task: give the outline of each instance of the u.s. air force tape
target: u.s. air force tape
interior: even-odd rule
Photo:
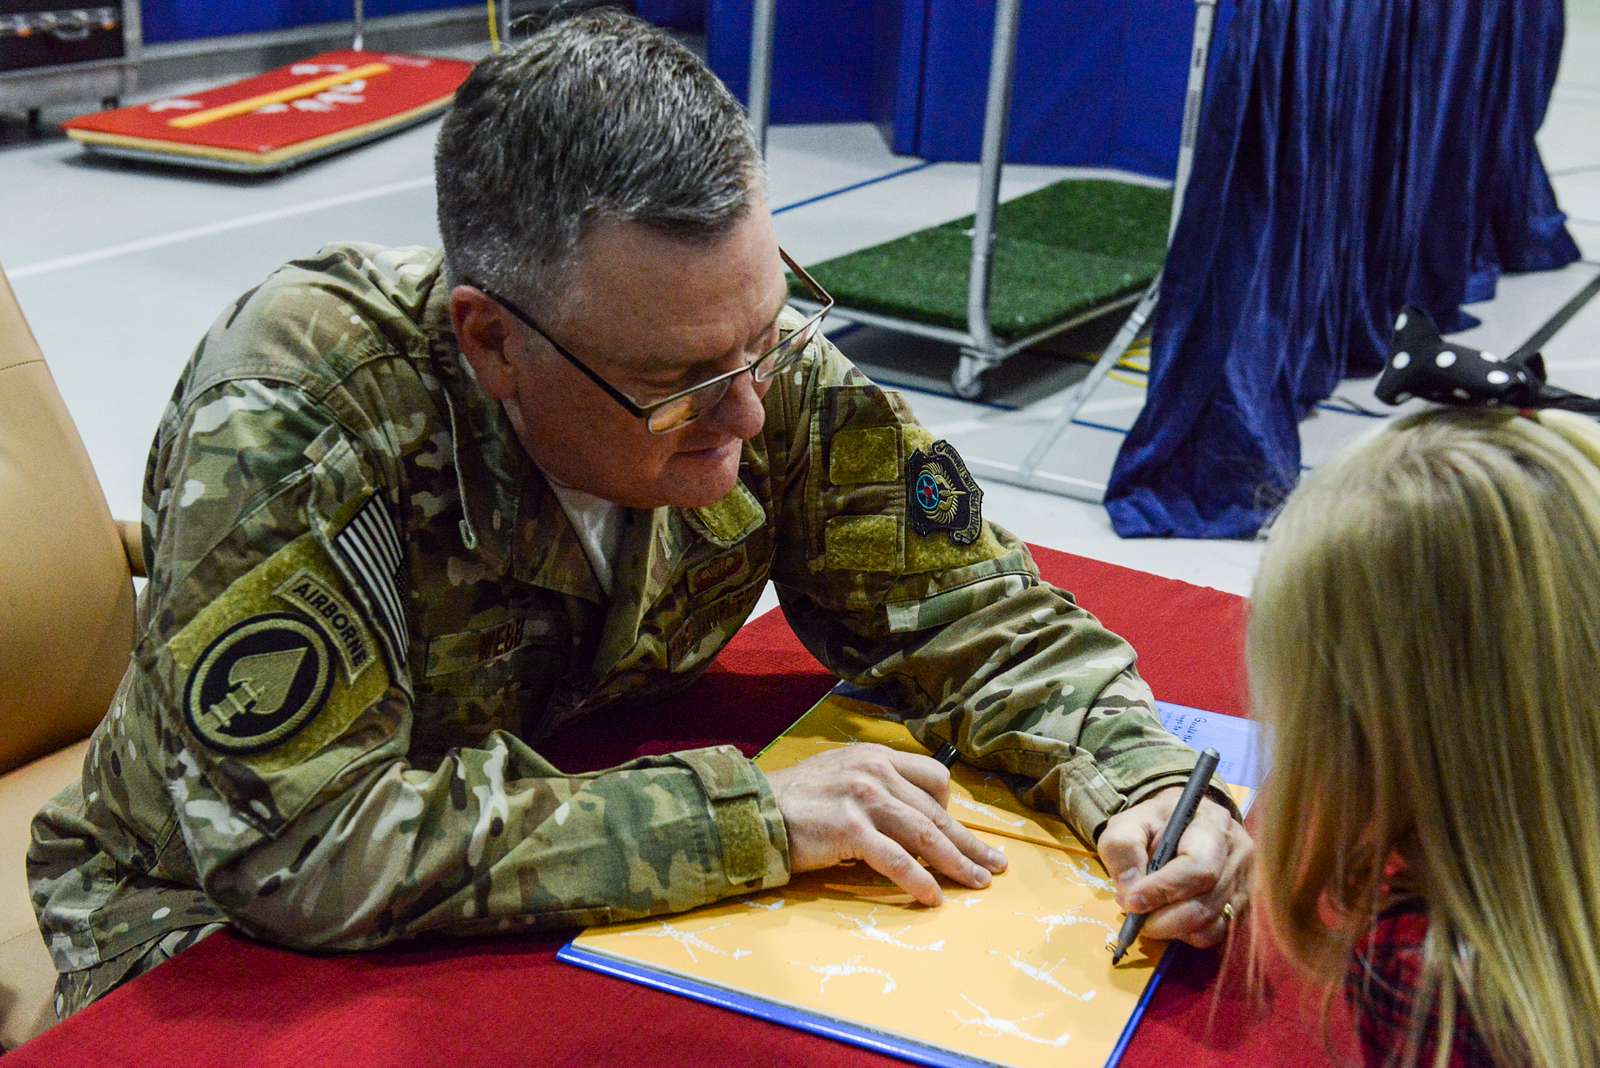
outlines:
[[[327,639],[313,624],[296,614],[274,613],[256,616],[237,623],[215,638],[200,656],[189,678],[184,699],[184,714],[190,728],[213,749],[238,754],[255,753],[282,743],[307,725],[326,702],[333,679],[334,658]]]

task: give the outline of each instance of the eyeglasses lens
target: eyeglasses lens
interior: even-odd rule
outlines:
[[[651,410],[647,422],[648,429],[655,434],[670,433],[696,420],[719,404],[728,392],[733,379],[723,379]],[[776,374],[796,361],[820,330],[820,319],[810,321],[784,339],[780,345],[763,356],[750,369],[755,381],[763,383],[770,382]]]
[[[781,344],[756,364],[752,372],[756,380],[764,383],[772,380],[776,374],[796,361],[820,330],[820,319],[807,322],[783,340]]]
[[[669,433],[695,420],[716,406],[726,394],[730,384],[727,379],[676,399],[650,412],[647,425],[650,431],[657,434]]]

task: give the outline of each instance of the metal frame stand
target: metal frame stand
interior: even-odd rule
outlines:
[[[1000,181],[1009,129],[1015,53],[1021,0],[1003,0],[997,5],[980,158],[979,191],[975,218],[967,304],[968,330],[973,342],[960,348],[960,357],[951,385],[959,397],[975,399],[983,393],[982,376],[1010,355],[993,335],[989,314]]]
[[[1156,303],[1164,271],[1158,272],[1132,312],[1082,382],[1073,387],[1056,418],[1035,443],[1016,472],[991,471],[995,478],[1027,488],[1038,488],[1098,502],[1103,496],[1105,487],[1101,484],[1090,495],[1072,491],[1072,487],[1035,486],[1035,476],[1044,460],[1107,375],[1117,365],[1148,322]],[[1194,158],[1217,0],[1197,0],[1191,58],[1168,238],[1169,250],[1181,213]]]
[[[749,120],[755,134],[760,152],[765,157],[767,150],[767,135],[770,122],[770,94],[776,0],[755,0],[752,15],[752,40],[747,99]]]
[[[970,459],[969,466],[999,480],[1076,498],[1099,501],[1105,485],[1063,476],[1051,477],[1040,469],[1043,459],[1146,325],[1153,310],[1161,281],[1159,272],[1142,296],[1130,296],[1003,345],[994,335],[990,323],[993,260],[1000,181],[1008,132],[1020,0],[998,0],[982,145],[965,332],[842,306],[834,308],[837,317],[958,345],[961,358],[951,378],[952,389],[961,399],[976,400],[984,393],[983,376],[1011,356],[1106,312],[1133,305],[1133,311],[1084,380],[1072,389],[1061,411],[1020,466]],[[1196,0],[1193,43],[1168,242],[1176,227],[1192,165],[1217,0]],[[765,154],[769,119],[775,0],[755,0],[753,7],[749,115],[761,148]]]
[[[950,379],[953,391],[963,399],[976,400],[984,393],[983,375],[1015,354],[1108,311],[1131,304],[1136,298],[1128,297],[1050,326],[1006,344],[994,336],[990,323],[993,258],[1000,182],[1008,133],[1020,0],[998,0],[983,134],[967,307],[967,330],[961,331],[839,305],[833,310],[836,317],[955,344],[960,349],[960,360]],[[770,92],[776,0],[754,0],[753,9],[749,104],[749,118],[764,154],[770,115]],[[805,301],[794,301],[798,307],[809,307]]]

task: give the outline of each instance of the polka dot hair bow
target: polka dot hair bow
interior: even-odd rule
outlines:
[[[1556,407],[1570,410],[1600,413],[1600,402],[1548,385],[1542,354],[1520,351],[1506,357],[1448,342],[1441,336],[1435,323],[1423,310],[1408,306],[1398,315],[1388,358],[1375,389],[1377,399],[1396,406],[1416,397],[1447,405],[1489,406],[1502,405],[1524,408]]]

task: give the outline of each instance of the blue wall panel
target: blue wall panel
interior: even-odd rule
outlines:
[[[1174,173],[1195,8],[1182,0],[1101,0],[1064,4],[1054,0],[1023,0],[1013,83],[1013,105],[1006,159],[1017,162],[1114,167],[1169,178]],[[979,154],[993,34],[994,3],[968,0],[929,0],[920,118],[915,153],[933,160],[972,160]],[[1216,36],[1220,40],[1231,5],[1224,5]]]
[[[656,25],[693,33],[703,33],[705,28],[706,5],[705,0],[636,0],[635,10],[640,17]]]
[[[940,160],[976,160],[980,150],[995,8],[994,0],[815,0],[778,4],[772,104],[773,122],[874,121],[896,152]],[[1120,168],[1165,178],[1174,172],[1195,9],[1188,0],[1023,0],[1013,86],[1008,161]],[[707,0],[708,55],[713,70],[743,99],[747,89],[751,14],[749,0]],[[1224,34],[1233,4],[1220,6],[1216,38]]]
[[[150,44],[292,28],[317,23],[348,21],[353,17],[351,0],[181,0],[144,0],[142,7],[144,38]],[[461,0],[369,0],[365,11],[369,18],[410,12],[441,9],[461,6]]]
[[[901,154],[914,154],[922,104],[920,76],[925,56],[928,0],[876,0],[874,11],[872,120],[877,123],[892,151]]]
[[[809,0],[777,4],[773,70],[772,121],[794,123],[874,120],[874,53],[876,9],[884,0],[866,4],[860,0]],[[748,94],[752,14],[750,0],[708,0],[706,27],[708,63],[742,102]]]

